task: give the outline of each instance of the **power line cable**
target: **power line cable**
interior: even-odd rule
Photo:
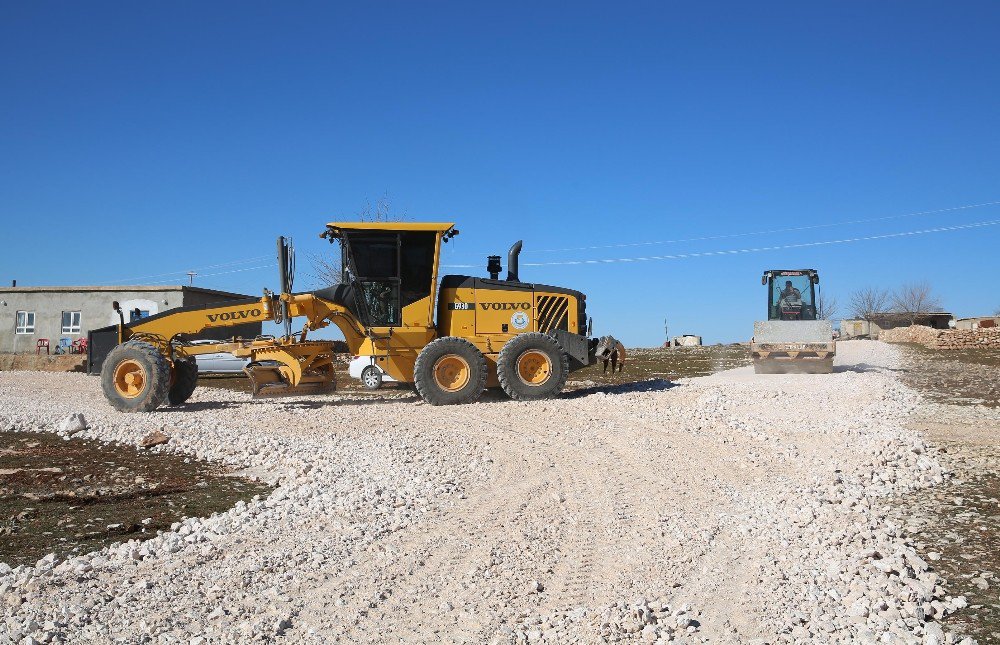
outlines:
[[[243,268],[220,272],[204,274],[196,274],[199,279],[204,278],[256,270],[274,268],[276,264],[270,264],[252,267]],[[175,281],[172,278],[167,280],[148,282],[147,284],[153,285],[158,284],[162,284]]]
[[[860,237],[753,248],[696,252],[680,254],[645,256],[626,258],[588,259],[545,262],[523,262],[520,266],[551,266],[624,263],[695,258],[792,249],[903,237],[971,229],[1000,225],[1000,220],[992,220],[961,225]],[[476,268],[480,265],[442,265],[448,268]]]
[[[254,262],[258,262],[262,260],[268,259],[272,256],[259,256],[250,258],[196,268],[164,273],[103,282],[97,283],[103,285],[118,284],[122,284],[150,278],[179,275],[186,274],[190,271],[199,271],[217,268],[221,268]],[[172,280],[167,280],[154,283],[159,284]]]
[[[713,240],[788,232],[792,232],[892,220],[896,219],[935,214],[1000,205],[1000,201],[993,201],[984,203],[974,204],[874,218],[860,219],[846,221],[776,229],[676,239],[578,247],[543,249],[527,249],[524,253],[562,252],[637,247],[666,244]]]

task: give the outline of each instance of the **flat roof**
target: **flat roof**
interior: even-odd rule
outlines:
[[[332,222],[327,224],[327,227],[336,230],[373,230],[396,231],[424,231],[445,232],[451,229],[455,223],[431,222]]]
[[[133,285],[111,286],[93,286],[82,285],[78,286],[38,286],[0,287],[0,293],[29,293],[52,292],[62,293],[87,292],[168,292],[186,291],[214,295],[248,298],[252,297],[245,294],[216,290],[193,286],[179,285]]]

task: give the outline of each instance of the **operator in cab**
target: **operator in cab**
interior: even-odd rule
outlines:
[[[780,299],[792,301],[799,300],[801,299],[801,292],[792,285],[794,284],[790,281],[786,281],[784,290],[780,293]]]

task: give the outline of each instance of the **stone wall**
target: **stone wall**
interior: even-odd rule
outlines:
[[[888,342],[907,342],[921,344],[933,349],[964,349],[987,348],[1000,348],[1000,328],[959,329],[939,330],[924,326],[916,325],[880,331],[879,339]]]

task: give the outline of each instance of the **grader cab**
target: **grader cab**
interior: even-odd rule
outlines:
[[[123,315],[118,328],[118,344],[105,356],[101,373],[104,393],[113,406],[122,411],[150,411],[165,402],[181,404],[191,396],[198,382],[195,355],[223,351],[251,359],[246,370],[255,395],[287,394],[328,389],[335,383],[333,347],[331,341],[309,340],[309,333],[332,324],[339,328],[352,354],[366,356],[397,381],[414,384],[424,401],[437,405],[476,401],[486,387],[499,386],[512,398],[529,400],[554,396],[562,390],[569,372],[594,363],[597,340],[589,338],[585,295],[575,290],[519,281],[518,267],[519,241],[509,250],[507,279],[500,279],[500,257],[489,256],[488,278],[459,275],[438,276],[442,245],[459,233],[452,223],[337,223],[329,223],[321,236],[339,245],[342,269],[341,284],[310,292],[292,293],[294,257],[289,244],[279,237],[280,294],[265,290],[262,298],[209,306],[180,308],[125,324]],[[283,326],[279,337],[234,338],[218,343],[193,343],[205,329],[238,325],[247,322],[272,322]],[[293,333],[292,320],[304,319],[301,330]]]

